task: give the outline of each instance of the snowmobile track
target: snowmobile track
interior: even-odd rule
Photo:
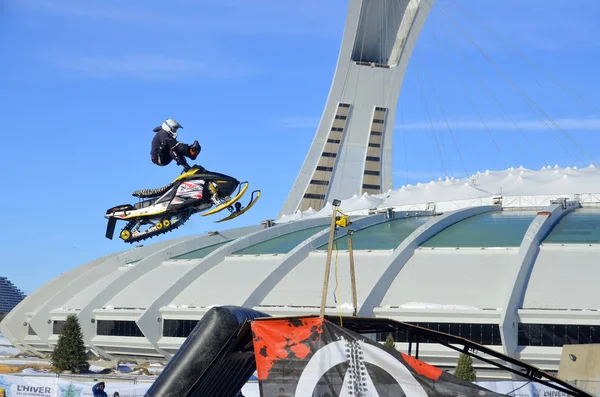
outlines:
[[[191,217],[192,213],[188,212],[186,215],[176,222],[167,227],[164,227],[158,230],[155,230],[151,232],[142,234],[135,237],[133,236],[123,242],[127,243],[131,243],[130,244],[145,240],[165,233],[170,232],[178,228],[184,224]],[[123,230],[127,229],[130,230],[137,222],[133,221],[129,223]]]

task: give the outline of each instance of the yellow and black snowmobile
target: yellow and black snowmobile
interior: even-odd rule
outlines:
[[[126,226],[120,231],[120,237],[124,242],[132,243],[174,230],[185,223],[192,215],[203,211],[202,216],[212,215],[227,209],[230,214],[216,222],[223,222],[236,218],[250,209],[256,202],[260,196],[260,190],[253,191],[248,205],[244,207],[239,201],[249,187],[248,182],[240,182],[236,179],[227,175],[208,171],[202,167],[195,165],[177,178],[169,185],[156,189],[147,189],[135,191],[132,195],[140,200],[136,203],[116,206],[107,210],[105,216],[108,220],[106,235],[107,239],[112,239],[117,221],[122,220],[127,222]]]

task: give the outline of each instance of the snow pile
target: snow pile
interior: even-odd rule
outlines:
[[[162,364],[154,363],[152,365],[151,363],[147,369],[148,371],[151,375],[159,375],[164,370],[164,366]]]
[[[351,311],[354,310],[354,306],[353,303],[345,302],[344,303],[338,304],[336,305],[336,309],[341,310],[347,310]],[[360,308],[360,302],[357,302],[357,304]]]
[[[11,343],[0,333],[0,357],[3,356],[9,356],[16,355],[20,353],[20,350],[13,347]]]
[[[46,365],[50,366],[51,365],[49,360],[29,359],[0,359],[0,364],[11,365],[19,366],[32,365]]]
[[[47,375],[48,371],[39,371],[35,369],[31,368],[24,368],[20,373],[24,375]]]
[[[20,350],[11,346],[0,346],[0,357],[5,356],[11,356],[16,355],[21,353]]]
[[[104,371],[106,368],[106,367],[94,365],[90,365],[89,370],[89,371],[97,373]]]
[[[0,346],[12,346],[12,344],[4,337],[2,333],[0,333]]]
[[[400,305],[399,307],[404,309],[427,310],[469,310],[467,311],[480,310],[479,308],[469,306],[457,305],[451,305],[431,303],[421,302],[410,302]]]

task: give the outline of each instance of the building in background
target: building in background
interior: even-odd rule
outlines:
[[[25,298],[25,294],[20,290],[9,280],[5,277],[0,276],[0,318],[4,317],[4,315],[8,313],[16,306]]]

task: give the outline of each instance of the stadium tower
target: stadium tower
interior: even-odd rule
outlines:
[[[313,141],[299,174],[280,212],[279,216],[309,209],[319,210],[331,199],[346,199],[363,193],[378,194],[392,188],[392,143],[396,107],[403,79],[415,44],[435,0],[350,0],[346,24],[337,66],[326,105]]]

